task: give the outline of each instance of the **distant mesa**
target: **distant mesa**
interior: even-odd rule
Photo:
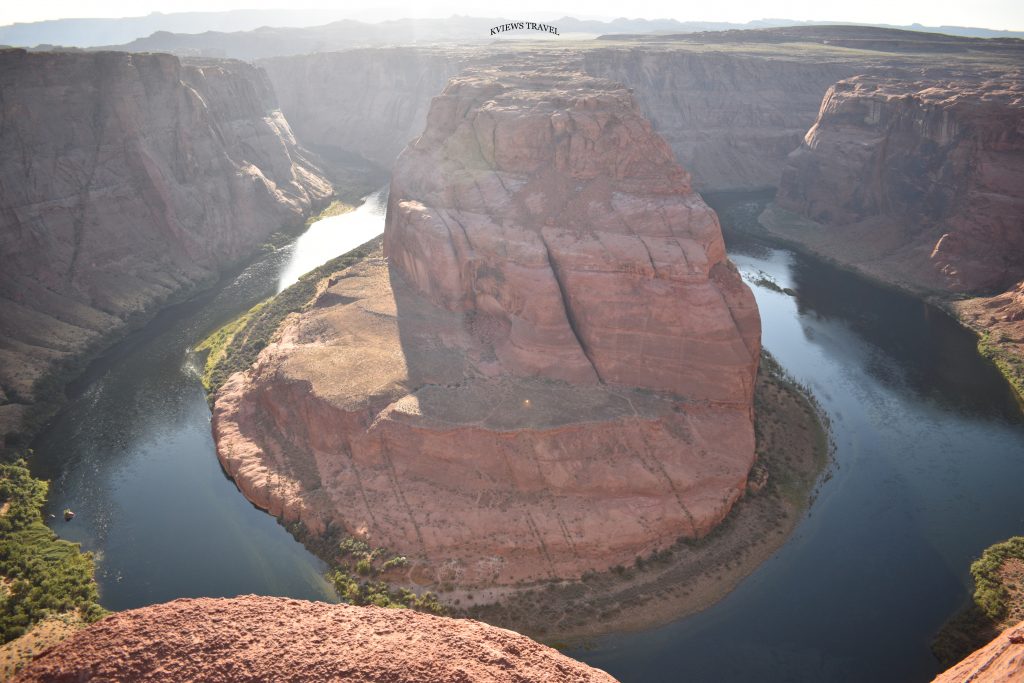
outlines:
[[[252,502],[318,533],[340,528],[415,559],[407,578],[420,584],[508,585],[603,570],[713,530],[743,493],[754,456],[752,393],[760,350],[760,321],[753,297],[726,256],[719,224],[623,85],[587,76],[555,61],[473,71],[452,80],[431,105],[425,131],[402,153],[393,174],[383,254],[322,280],[317,296],[303,312],[289,318],[249,371],[231,376],[216,398],[213,425],[222,464]]]

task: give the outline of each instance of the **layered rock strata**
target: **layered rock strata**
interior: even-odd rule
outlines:
[[[276,680],[313,681],[400,681],[407,683],[443,681],[587,683],[592,682],[612,683],[616,679],[519,634],[471,620],[438,617],[407,610],[339,605],[260,596],[244,596],[231,599],[185,599],[114,614],[68,638],[26,667],[14,680],[24,683],[93,680],[261,681]]]
[[[685,537],[700,537],[716,526],[743,492],[753,459],[752,392],[760,346],[760,324],[754,299],[727,258],[716,216],[697,195],[665,142],[654,134],[625,87],[552,66],[551,70],[482,71],[452,80],[431,106],[425,131],[401,156],[393,177],[385,235],[386,259],[377,257],[325,279],[305,312],[289,318],[250,371],[230,377],[215,400],[214,429],[222,464],[251,501],[319,533],[332,525],[419,560],[407,578],[418,583],[503,584],[602,571]]]
[[[797,54],[764,56],[635,47],[586,50],[582,53],[584,69],[591,75],[617,80],[633,88],[640,107],[653,126],[670,144],[680,164],[692,172],[695,186],[700,191],[777,187],[787,155],[796,148],[817,115],[823,93],[838,80],[851,76],[864,67],[851,58],[814,60]]]
[[[693,174],[695,187],[702,191],[777,186],[786,155],[796,147],[817,114],[824,91],[838,80],[855,74],[858,68],[851,60],[814,63],[798,58],[781,59],[677,50],[604,48],[579,50],[572,58],[590,75],[619,81],[634,89],[638,104],[657,132],[669,142],[679,162]],[[354,153],[390,169],[401,150],[422,131],[431,98],[453,77],[469,66],[502,63],[511,59],[504,47],[498,55],[481,48],[367,48],[363,49],[260,60],[272,80],[283,110],[300,140],[323,154]],[[540,53],[541,59],[565,59],[563,54]]]
[[[474,53],[473,49],[400,47],[350,50],[265,59],[259,62],[273,83],[283,110],[299,139],[306,145],[327,157],[356,154],[385,168],[391,168],[399,154],[423,129],[431,98],[439,92],[450,78],[460,72],[470,61]]]
[[[1021,292],[1024,287],[1024,78],[1018,69],[926,69],[894,75],[865,75],[841,81],[826,93],[817,120],[800,147],[789,156],[775,204],[760,219],[770,231],[881,280],[946,302],[959,319],[982,336],[981,349],[993,358],[1019,394],[1024,395],[1024,319]]]
[[[989,292],[1006,290],[1024,278],[1024,79],[1019,72],[926,70],[897,76],[864,75],[841,81],[826,92],[817,120],[806,135],[803,144],[789,156],[778,194],[778,207],[820,224],[817,230],[805,230],[798,235],[811,246],[881,278],[919,289],[955,292]],[[771,224],[786,232],[784,219]],[[797,236],[799,227],[788,230]]]
[[[125,321],[193,283],[213,277],[221,267],[251,253],[271,232],[299,223],[312,205],[330,194],[330,185],[297,145],[263,72],[241,62],[213,62],[187,66],[169,55],[109,53],[27,53],[22,50],[0,51],[0,141],[5,152],[0,160],[0,410],[0,429],[6,437],[18,431],[22,415],[37,398],[37,381],[124,325]]]

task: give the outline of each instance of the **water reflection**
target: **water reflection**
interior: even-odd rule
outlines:
[[[722,602],[703,613],[646,633],[606,638],[575,655],[627,681],[927,681],[939,669],[927,646],[943,621],[968,599],[970,562],[985,546],[1024,530],[1024,499],[1019,494],[1019,482],[1024,480],[1024,426],[1009,388],[990,364],[975,353],[973,336],[946,316],[916,300],[728,229],[738,221],[755,219],[766,197],[710,198],[722,218],[731,257],[749,280],[764,272],[795,297],[760,286],[753,288],[762,314],[764,344],[797,379],[811,387],[832,419],[837,450],[834,476],[821,488],[818,499],[790,542]]]
[[[288,262],[281,272],[277,292],[281,291],[298,281],[299,277],[325,262],[350,250],[372,239],[381,233],[386,211],[388,190],[386,186],[363,199],[363,203],[351,212],[319,220],[297,239]]]

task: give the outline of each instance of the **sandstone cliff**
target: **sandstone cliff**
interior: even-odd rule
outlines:
[[[864,75],[839,82],[825,94],[818,117],[799,148],[788,159],[777,201],[779,207],[821,224],[818,234],[804,236],[809,245],[881,278],[916,288],[957,292],[989,292],[1009,288],[1024,277],[1024,80],[1019,72],[926,70],[901,76]]]
[[[599,49],[583,51],[583,66],[589,74],[617,80],[633,88],[642,110],[657,131],[669,142],[680,164],[692,172],[698,191],[776,187],[787,155],[798,146],[803,135],[814,122],[824,92],[838,80],[858,73],[855,60],[814,60],[795,55],[778,57],[633,47]]]
[[[700,190],[776,186],[786,155],[795,148],[815,117],[824,91],[836,81],[858,72],[853,60],[812,63],[802,58],[773,59],[757,56],[677,50],[586,48],[578,50],[573,57],[588,74],[618,81],[634,89],[639,105],[658,133],[669,142],[679,162],[693,173],[695,186]],[[260,62],[270,75],[284,111],[301,142],[326,155],[332,151],[353,153],[390,168],[401,150],[422,131],[430,100],[450,78],[470,65],[500,64],[516,57],[505,48],[461,48],[380,48],[267,59]],[[542,59],[565,59],[564,52],[538,50]]]
[[[602,571],[685,537],[703,536],[722,520],[744,489],[754,452],[751,399],[760,345],[760,324],[754,299],[726,257],[718,222],[622,86],[555,66],[550,72],[484,70],[453,80],[432,103],[425,132],[401,156],[393,178],[385,236],[386,260],[374,258],[325,280],[306,311],[287,320],[250,372],[233,375],[218,395],[213,415],[220,460],[250,500],[319,534],[332,524],[417,560],[407,578],[413,583],[505,584]]]
[[[443,681],[503,682],[542,681],[557,683],[614,682],[614,678],[519,634],[471,620],[457,620],[402,610],[308,602],[274,597],[244,596],[231,599],[185,599],[115,614],[64,640],[24,669],[14,680],[25,683],[91,680],[128,681],[151,680],[198,681],[400,681],[404,683]]]
[[[240,62],[225,62],[186,66],[168,55],[35,53],[11,49],[0,53],[0,142],[5,150],[0,162],[0,432],[7,436],[18,432],[24,412],[39,398],[37,382],[124,325],[125,321],[193,283],[215,276],[219,268],[248,254],[272,232],[300,222],[312,204],[329,195],[330,185],[303,155],[275,101],[269,82],[261,71]]]
[[[1019,69],[968,69],[961,67],[864,75],[841,81],[826,93],[817,120],[800,147],[789,156],[775,205],[761,216],[768,230],[881,280],[945,301],[961,320],[981,335],[980,349],[994,359],[1020,395],[1024,396],[1024,319],[1020,294],[1024,283],[1024,79]],[[982,295],[962,301],[963,295]]]
[[[284,113],[302,143],[324,155],[355,154],[389,169],[403,148],[422,131],[431,98],[441,90],[450,77],[462,70],[474,53],[469,49],[439,49],[406,47],[352,50],[267,59],[259,61],[273,83]]]

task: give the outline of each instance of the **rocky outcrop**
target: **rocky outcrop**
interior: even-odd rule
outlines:
[[[981,336],[981,351],[992,357],[1019,394],[1024,395],[1024,319],[1021,312],[1021,289],[1024,285],[1024,79],[1018,69],[961,69],[891,70],[884,75],[864,75],[841,81],[825,93],[818,119],[799,148],[789,156],[775,204],[762,215],[761,222],[769,231],[878,279],[945,302],[958,317]]]
[[[641,108],[654,127],[670,144],[680,164],[693,174],[694,184],[699,191],[777,187],[787,154],[796,148],[817,114],[823,93],[838,80],[852,75],[862,68],[852,60],[821,59],[816,61],[800,55],[763,56],[635,47],[595,49],[583,51],[583,66],[590,75],[613,79],[632,87]]]
[[[273,83],[283,111],[299,139],[325,156],[355,154],[389,169],[399,154],[423,129],[431,98],[441,91],[447,81],[465,67],[472,57],[472,49],[403,47],[351,50],[266,59],[259,61]]]
[[[95,345],[130,319],[192,284],[213,277],[222,266],[246,256],[272,232],[300,222],[311,206],[331,193],[329,184],[304,156],[276,104],[270,84],[261,71],[240,62],[211,62],[186,66],[169,55],[38,53],[9,50],[0,53],[0,138],[5,152],[0,161],[0,380],[0,426],[8,437],[17,431],[26,408],[39,398],[37,381]]]
[[[146,680],[261,681],[274,680],[319,681],[398,681],[409,683],[456,680],[479,682],[548,681],[556,683],[614,682],[614,678],[517,633],[470,620],[437,617],[407,610],[320,603],[270,597],[244,596],[231,599],[183,599],[115,614],[64,640],[24,669],[14,680],[24,683],[92,680],[131,681]]]
[[[714,190],[776,186],[785,158],[813,123],[825,90],[838,80],[858,72],[853,62],[832,60],[815,63],[796,57],[781,59],[676,50],[601,48],[580,50],[575,57],[580,68],[594,76],[616,80],[632,88],[642,110],[657,132],[669,142],[679,162],[692,173],[697,190]],[[282,108],[300,140],[323,154],[352,152],[390,169],[401,150],[422,131],[430,100],[449,79],[471,65],[500,64],[512,59],[505,48],[406,48],[353,50],[261,60],[279,95]],[[564,54],[541,53],[540,59],[566,59]]]
[[[959,683],[967,681],[974,683],[1010,683],[1024,679],[1024,621],[1006,630],[991,642],[978,650],[934,679],[933,683]]]
[[[386,260],[375,257],[323,281],[306,311],[287,320],[250,372],[235,374],[215,400],[214,429],[222,464],[252,502],[318,533],[333,525],[415,559],[407,581],[474,586],[567,577],[626,563],[682,537],[704,536],[722,520],[744,489],[753,458],[752,393],[760,344],[760,324],[754,299],[726,257],[718,222],[622,86],[551,65],[550,70],[484,70],[452,81],[432,104],[425,133],[402,154],[393,177],[385,236]]]
[[[785,214],[775,216],[769,227],[880,278],[920,290],[988,293],[1008,289],[1024,278],[1024,81],[1019,72],[960,72],[945,70],[927,70],[898,76],[860,76],[836,83],[825,95],[818,118],[801,145],[789,158],[777,199],[778,207],[821,226],[788,227]]]

